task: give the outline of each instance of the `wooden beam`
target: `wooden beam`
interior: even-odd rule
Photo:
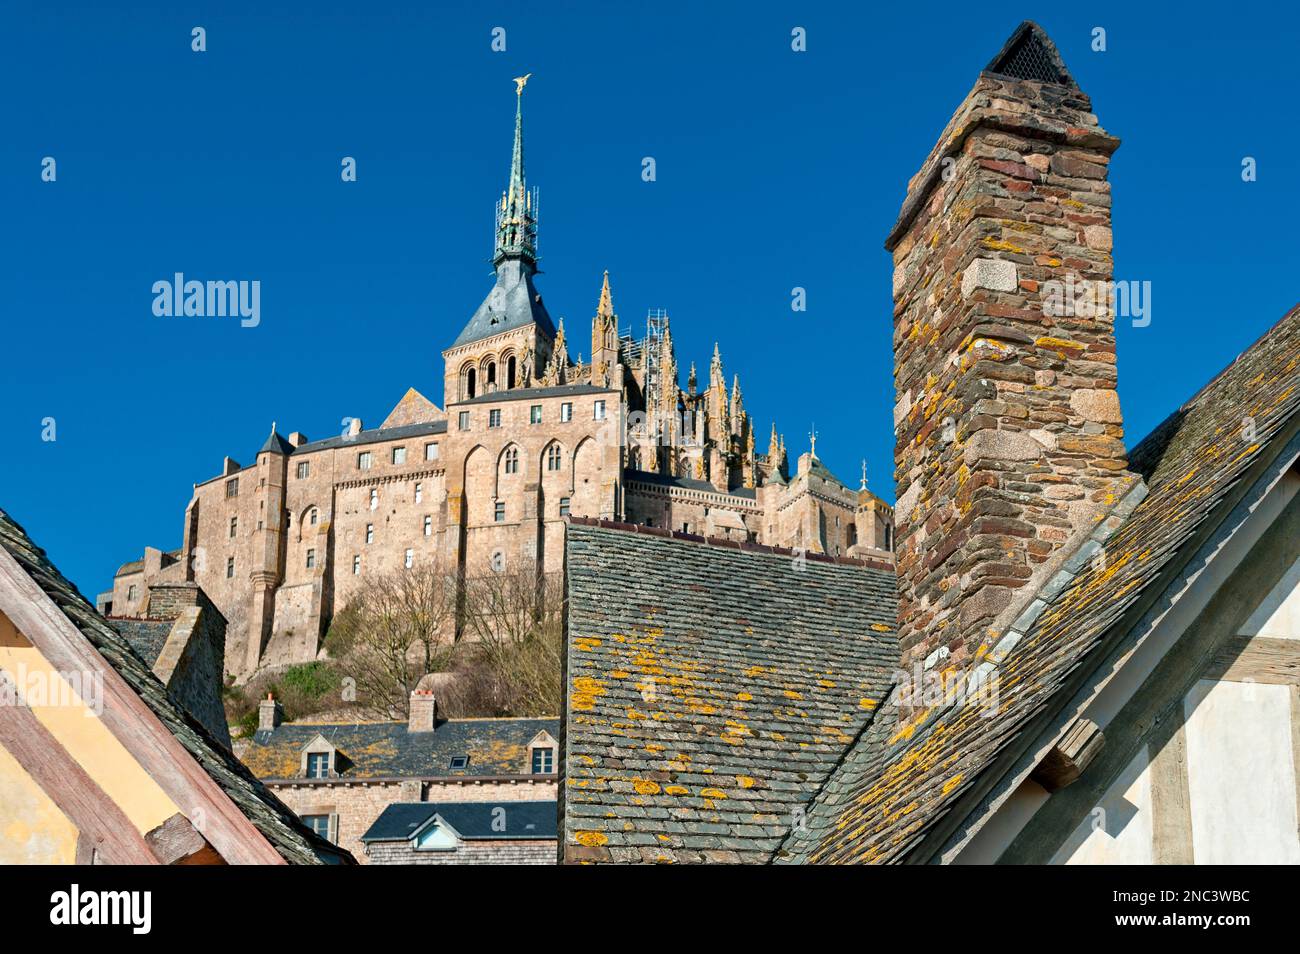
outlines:
[[[160,862],[169,865],[200,865],[225,864],[224,860],[193,826],[183,814],[177,812],[161,825],[146,834],[145,841]]]
[[[1069,727],[1055,747],[1048,753],[1031,774],[1031,778],[1050,793],[1058,791],[1077,780],[1104,745],[1104,736],[1098,726],[1088,719],[1080,718]]]
[[[1289,639],[1266,637],[1235,636],[1226,641],[1217,651],[1207,669],[1205,677],[1227,681],[1296,686],[1300,684],[1300,639]]]
[[[134,825],[119,806],[95,782],[27,706],[0,704],[0,742],[79,831],[77,858],[87,863],[112,864],[156,864],[157,860]]]
[[[103,687],[103,723],[178,807],[183,805],[193,818],[202,810],[204,836],[230,864],[286,864],[285,860],[226,793],[168,729],[116,669],[112,667],[6,549],[0,548],[0,612],[5,613],[19,630],[55,669],[67,672],[100,673]]]

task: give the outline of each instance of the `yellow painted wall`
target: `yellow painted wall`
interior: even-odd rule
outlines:
[[[72,864],[75,860],[78,831],[49,797],[5,748],[0,744],[0,865],[29,864]]]
[[[85,702],[74,694],[71,686],[35,647],[0,646],[0,668],[8,671],[21,690],[24,680],[35,674],[51,686],[54,679],[65,688],[58,697],[73,700],[72,705],[36,705],[30,710],[48,731],[61,743],[68,753],[122,810],[142,835],[151,831],[182,809],[175,804]]]

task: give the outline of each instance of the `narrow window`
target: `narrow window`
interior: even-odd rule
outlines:
[[[406,448],[402,446],[392,448],[392,463],[395,465],[402,465],[406,463]]]
[[[370,490],[369,503],[369,509],[373,511],[377,509],[378,505],[378,490],[373,488]]]
[[[311,569],[315,567],[315,549],[309,548],[306,553],[306,568]]]
[[[501,425],[501,413],[500,409],[493,409],[489,411],[489,428],[499,428]]]
[[[425,461],[433,461],[439,459],[439,446],[437,442],[425,443]]]
[[[237,536],[238,517],[232,517],[230,520],[229,537],[233,539]]]
[[[128,600],[132,601],[136,600],[138,594],[138,590],[137,585],[133,584],[128,587]]]
[[[515,387],[516,381],[516,369],[517,371],[516,357],[512,354],[507,361],[507,370],[506,385],[507,389],[511,389]]]
[[[236,477],[226,482],[226,498],[232,498],[238,496],[238,478]]]
[[[373,524],[366,524],[365,543],[372,544],[374,537],[374,533]]]
[[[494,518],[495,522],[505,522],[505,501],[496,501],[494,507]]]
[[[314,507],[309,511],[309,524],[313,526],[317,525],[318,521],[318,509]]]
[[[298,462],[296,469],[297,477],[300,479],[304,479],[310,476],[310,462]]]
[[[535,425],[542,423],[542,405],[538,404],[539,405],[532,405],[530,409],[530,423]]]
[[[352,572],[354,576],[358,576],[360,574],[361,564],[361,559],[360,555],[354,555],[352,563]]]
[[[561,449],[559,445],[553,444],[547,448],[547,471],[557,471],[561,469]]]
[[[605,420],[606,404],[604,400],[598,400],[594,402],[594,420]]]
[[[493,572],[499,573],[504,571],[505,565],[505,560],[504,553],[499,550],[493,553],[490,560],[490,566]]]
[[[431,536],[433,531],[433,523],[431,515],[425,515],[423,523],[424,535],[427,537]]]
[[[570,515],[570,497],[561,497],[559,505],[559,515],[562,517],[566,517]]]
[[[363,470],[367,470],[371,469],[372,461],[372,453],[367,451],[358,453],[358,469]]]
[[[235,562],[233,557],[229,557],[227,561],[226,572],[226,576],[229,580],[234,577]]]
[[[472,368],[467,371],[466,380],[466,393],[468,398],[473,398],[476,394],[476,370]]]
[[[416,482],[414,489],[414,500],[417,504],[422,502],[422,482]]]
[[[461,431],[468,431],[470,428],[470,412],[466,411],[460,411],[458,417],[458,426]]]
[[[568,422],[572,420],[572,414],[573,406],[571,402],[566,402],[561,404],[561,422]]]
[[[519,455],[517,447],[512,446],[506,450],[505,457],[505,472],[508,474],[514,474],[518,472]]]
[[[414,553],[413,549],[407,548],[404,552],[404,566],[408,569],[413,566]]]
[[[554,758],[553,749],[546,747],[533,749],[532,758],[532,774],[549,774],[553,772],[553,762]]]

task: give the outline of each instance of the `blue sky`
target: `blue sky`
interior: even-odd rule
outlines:
[[[5,333],[0,501],[89,597],[107,587],[115,568],[148,545],[178,547],[191,485],[217,475],[224,454],[248,463],[271,426],[328,437],[348,414],[376,425],[410,385],[441,403],[441,354],[490,288],[491,207],[507,179],[516,74],[533,71],[524,106],[529,181],[541,189],[541,292],[585,352],[602,270],[608,267],[621,323],[643,333],[647,308],[668,309],[680,362],[706,369],[715,339],[764,436],[774,418],[797,454],[815,420],[820,457],[851,484],[865,456],[873,488],[892,500],[891,260],[881,245],[912,175],[979,72],[1023,17],[1036,18],[1053,37],[1107,129],[1124,139],[1113,165],[1116,278],[1152,281],[1151,326],[1119,325],[1120,394],[1131,446],[1297,301],[1296,12],[1173,16],[1137,4],[1000,8],[849,4],[458,4],[310,3],[53,4],[10,1],[0,24],[0,77],[7,92],[0,149],[0,288]],[[151,285],[179,271],[193,278],[261,281],[261,325],[246,330],[233,320],[155,318]],[[340,182],[340,157],[357,158],[358,182]],[[191,27],[206,27],[208,52],[190,51]],[[808,52],[790,51],[792,27],[807,28]],[[807,288],[808,311],[791,312],[792,287]],[[57,159],[57,182],[40,181],[42,157]],[[1258,181],[1242,182],[1242,157],[1257,159]],[[1107,51],[1089,50],[1095,26],[1107,29]],[[641,181],[644,156],[657,159],[657,182]],[[506,28],[506,52],[491,51],[492,28]],[[57,420],[57,441],[41,440],[45,417]]]

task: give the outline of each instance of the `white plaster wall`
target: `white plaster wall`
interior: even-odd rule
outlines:
[[[1194,855],[1196,864],[1300,864],[1300,839],[1297,835],[1297,796],[1291,722],[1291,691],[1289,686],[1200,680],[1185,700],[1187,759]]]
[[[1099,803],[1052,859],[1051,864],[1148,865],[1153,863],[1151,784],[1148,748],[1144,746]]]
[[[1240,635],[1290,639],[1300,639],[1300,560],[1297,560],[1252,615],[1240,632]]]

